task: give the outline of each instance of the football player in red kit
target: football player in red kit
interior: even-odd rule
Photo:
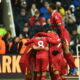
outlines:
[[[33,44],[31,44],[27,45],[27,46],[24,53],[21,58],[19,64],[20,64],[21,72],[26,75],[26,76],[25,80],[32,80],[32,75],[31,77],[32,74],[31,73],[30,62],[29,62],[31,58],[30,57]]]
[[[62,80],[62,77],[61,76],[63,76],[64,74],[66,74],[66,68],[67,66],[66,65],[67,65],[66,60],[64,59],[64,57],[62,53],[63,53],[63,49],[62,49],[62,46],[61,43],[58,43],[54,45],[53,44],[50,44],[49,48],[50,47],[49,51],[51,51],[49,52],[49,57],[50,59],[49,60],[50,63],[49,64],[50,64],[50,75],[51,75],[51,80]],[[58,37],[57,39],[59,40],[59,37],[57,33],[53,31],[52,29],[45,26],[45,30],[46,30],[46,32],[48,31],[48,33],[41,32],[36,34],[37,36],[46,36],[46,37],[49,37],[52,38],[54,40],[56,37]],[[49,31],[48,31],[49,30]]]
[[[22,57],[21,57],[21,59],[20,59],[20,67],[21,67],[21,71],[22,71],[22,73],[26,75],[26,77],[25,80],[32,80],[32,79],[35,80],[35,74],[34,72],[36,68],[38,70],[41,68],[41,64],[40,67],[35,65],[38,65],[38,62],[37,62],[38,60],[37,59],[35,60],[35,56],[34,56],[36,54],[37,51],[40,51],[40,50],[45,50],[45,51],[48,50],[48,47],[42,48],[41,46],[37,46],[34,43],[27,44],[26,50],[25,51]],[[47,66],[46,64],[44,65],[45,67],[43,67],[43,71]],[[34,53],[34,50],[36,50],[36,52]],[[35,68],[35,66],[37,67]],[[42,45],[42,46],[44,46]],[[43,61],[43,62],[45,62]],[[37,42],[36,42],[37,43]],[[41,43],[41,42],[40,43]],[[39,44],[39,43],[38,43]],[[48,53],[48,52],[47,52]],[[48,60],[48,59],[47,60]],[[48,62],[48,61],[47,61]]]
[[[27,44],[31,43],[35,43],[36,46],[39,46],[43,48],[43,49],[39,51],[40,50],[37,51],[36,56],[36,69],[37,75],[36,80],[40,80],[41,77],[41,79],[41,80],[45,80],[46,78],[46,71],[48,71],[49,65],[49,52],[44,50],[42,50],[46,47],[48,47],[48,43],[57,44],[61,42],[58,36],[55,37],[55,35],[53,36],[54,38],[53,39],[49,37],[44,37],[38,36],[40,37],[37,36],[31,39],[31,40],[26,43]],[[57,79],[58,76],[54,79],[58,80],[63,80],[59,78],[60,79]],[[42,72],[42,78],[40,75],[39,71],[40,72]]]
[[[51,21],[52,27],[53,29],[56,28],[60,37],[64,42],[65,40],[65,45],[63,46],[64,52],[64,56],[68,63],[70,67],[70,73],[68,74],[74,75],[76,73],[77,69],[75,64],[74,59],[72,54],[69,50],[70,38],[69,33],[65,27],[64,26],[63,20],[61,15],[56,11],[56,8],[54,4],[52,4],[46,9],[48,9],[51,14],[52,14],[50,19]]]
[[[28,44],[32,42],[35,43],[36,46],[42,47],[42,50],[40,50],[36,51],[36,69],[37,75],[36,80],[40,80],[41,77],[41,80],[45,80],[46,78],[46,74],[47,72],[45,71],[49,71],[49,52],[45,50],[43,50],[47,47],[48,49],[48,43],[51,43],[56,44],[60,42],[60,40],[56,40],[56,37],[53,41],[51,38],[45,37],[34,37],[34,38],[26,43],[27,44],[28,42]],[[40,76],[40,72],[42,72],[42,76]]]

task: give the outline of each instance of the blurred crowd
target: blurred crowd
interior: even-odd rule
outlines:
[[[1,54],[24,54],[22,53],[24,52],[26,45],[25,47],[25,42],[29,40],[31,36],[29,36],[29,34],[33,34],[34,33],[29,31],[31,30],[32,31],[31,29],[35,29],[33,28],[38,25],[44,27],[45,25],[47,26],[51,26],[52,24],[50,22],[50,17],[51,15],[47,9],[48,8],[50,3],[53,3],[53,5],[56,5],[56,10],[62,15],[64,24],[65,24],[65,26],[69,32],[71,37],[71,39],[70,48],[73,54],[76,55],[76,45],[80,43],[80,30],[79,32],[80,24],[80,1],[78,0],[72,0],[66,1],[62,0],[56,1],[58,0],[12,0],[12,4],[14,17],[15,28],[16,32],[16,37],[12,38],[11,36],[11,32],[10,31],[6,31],[6,33],[3,32],[3,37],[0,38],[1,42],[0,40],[0,48],[5,49],[4,53]],[[0,31],[2,27],[4,30],[4,28],[5,27],[0,26]],[[1,41],[3,41],[2,42],[4,46],[2,47]],[[1,30],[0,32],[1,34]],[[0,52],[1,53],[1,49]]]

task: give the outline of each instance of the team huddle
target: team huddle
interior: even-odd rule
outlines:
[[[47,73],[49,72],[50,74],[51,80],[67,80],[64,77],[65,73],[66,75],[66,70],[67,64],[68,64],[70,68],[69,75],[74,75],[76,73],[77,69],[76,65],[75,67],[74,59],[71,52],[69,50],[70,39],[69,34],[65,27],[64,26],[62,18],[60,14],[55,10],[55,6],[54,5],[50,5],[50,7],[48,7],[49,12],[51,12],[51,17],[50,22],[51,20],[52,27],[48,26],[41,27],[39,26],[35,26],[35,30],[34,28],[35,33],[34,33],[32,38],[27,42],[26,42],[25,46],[26,44],[26,49],[22,57],[21,56],[20,65],[22,73],[26,74],[26,79],[24,80],[46,80]]]

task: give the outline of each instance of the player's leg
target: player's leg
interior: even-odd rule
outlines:
[[[34,54],[31,54],[30,58],[31,56],[31,69],[32,73],[31,71],[32,75],[32,79],[35,80],[36,76],[36,70],[35,72],[36,66],[36,59]]]
[[[68,74],[74,75],[76,73],[77,69],[77,67],[76,67],[74,58],[72,54],[69,50],[69,46],[67,44],[65,47],[64,56],[67,61],[68,65],[69,63],[70,69],[70,73]]]
[[[63,55],[64,54],[61,54],[60,65],[60,74],[62,78],[62,80],[66,80],[67,79],[63,76],[67,73],[67,62]]]
[[[49,72],[49,59],[47,54],[46,56],[41,59],[41,71],[42,73],[41,80],[46,80],[47,72],[48,70]]]
[[[25,79],[23,80],[32,80],[32,79],[31,75],[27,75]]]
[[[32,75],[30,71],[31,70],[26,70],[26,74],[25,72],[26,78],[23,80],[32,80]]]
[[[62,80],[66,80],[67,79],[63,76],[65,75],[60,76],[62,77]]]
[[[36,55],[36,67],[35,72],[36,70],[36,77],[35,75],[36,79],[34,80],[41,80],[41,62],[40,57],[37,57]]]
[[[63,38],[65,41],[65,43],[63,43],[64,52],[64,56],[67,61],[67,63],[69,64],[71,71],[72,69],[71,74],[75,74],[76,70],[76,67],[74,58],[72,54],[69,50],[70,38],[70,37],[68,32],[65,28]]]
[[[55,70],[55,71],[51,69],[50,72],[50,74],[51,80],[62,80],[60,74],[61,73],[57,70]]]
[[[54,69],[50,69],[54,71],[51,73],[50,72],[51,80],[62,80],[62,77],[61,79],[59,68],[60,68],[59,65],[59,61],[60,55],[58,54],[54,56],[53,54],[53,61],[52,59],[53,66],[52,64],[53,68]]]
[[[60,77],[60,72],[58,71],[54,71],[53,75],[53,79],[51,80],[62,80],[61,75]]]
[[[47,72],[45,71],[42,72],[41,80],[46,80]]]
[[[36,75],[36,79],[34,80],[41,80],[41,72],[37,72]]]

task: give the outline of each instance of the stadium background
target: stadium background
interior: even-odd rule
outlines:
[[[48,2],[53,2],[53,3],[56,3],[57,1],[60,1],[62,5],[61,5],[64,9],[65,10],[65,13],[68,10],[68,7],[69,9],[73,9],[74,12],[74,9],[75,9],[74,15],[75,14],[75,19],[76,19],[76,22],[73,21],[73,25],[70,25],[68,21],[65,25],[68,25],[66,27],[69,30],[71,37],[73,36],[71,30],[73,31],[74,30],[74,31],[77,31],[78,36],[80,36],[80,21],[77,21],[80,20],[79,16],[80,17],[80,15],[78,15],[80,13],[80,9],[79,9],[79,12],[76,11],[76,8],[80,6],[80,1],[79,0],[68,0],[68,1],[64,1],[64,0],[41,0],[41,3],[40,0],[21,0],[21,3],[20,0],[2,0],[2,2],[0,3],[0,23],[1,24],[0,27],[3,27],[6,30],[3,32],[0,31],[0,35],[4,36],[9,31],[12,33],[12,37],[15,37],[17,35],[18,36],[20,34],[20,31],[17,30],[16,27],[19,29],[20,27],[19,26],[17,27],[18,24],[19,22],[17,23],[18,20],[17,20],[17,16],[19,15],[19,11],[21,11],[21,9],[24,9],[20,7],[23,4],[24,5],[24,4],[27,4],[28,5],[29,4],[28,8],[30,8],[30,6],[34,3],[38,5],[40,3],[40,5],[38,7],[44,6],[42,5],[44,1],[45,2],[48,1]],[[21,73],[17,75],[22,75],[19,79],[19,76],[15,75],[15,73],[17,73],[17,71],[14,72],[12,76],[9,75],[9,77],[6,75],[6,78],[5,78],[5,74],[8,74],[9,72],[7,72],[7,67],[9,66],[6,63],[8,63],[8,60],[7,59],[9,58],[12,61],[9,63],[9,65],[13,64],[14,62],[12,62],[14,57],[15,58],[16,52],[15,55],[12,55],[13,57],[8,57],[8,56],[10,56],[11,54],[10,55],[7,54],[7,55],[3,55],[3,56],[6,56],[6,58],[7,58],[6,60],[4,59],[5,60],[5,63],[3,64],[3,58],[2,55],[0,55],[0,80],[5,80],[6,79],[7,80],[8,77],[8,80],[22,80],[21,77],[24,77],[24,75],[22,75]],[[74,45],[71,45],[71,50],[74,53],[75,56],[78,54],[75,51],[73,47]],[[76,37],[77,40],[79,41],[75,45],[78,45],[80,43],[80,37]],[[3,68],[2,67],[2,65],[4,66],[4,65],[7,66],[6,68],[4,68],[4,75],[2,71]],[[24,22],[22,20],[23,24],[22,25],[20,25],[21,26],[23,25],[23,26],[30,27],[26,25],[25,22]],[[73,4],[75,7],[72,7],[70,8],[69,6],[71,6]],[[70,76],[72,79],[68,79],[68,80],[73,80],[73,77]],[[76,76],[74,76],[74,80],[78,80],[78,79],[75,79]],[[76,63],[79,63],[80,60],[77,60],[77,62]],[[25,10],[22,10],[23,12],[25,12]],[[26,3],[23,2],[23,1],[26,1]],[[73,29],[70,27],[73,26]],[[30,17],[31,15],[27,16]],[[67,16],[64,16],[64,17],[67,17]],[[71,40],[74,41],[74,39]],[[76,65],[79,66],[79,64]],[[15,79],[15,76],[16,76],[16,79]],[[26,10],[28,11],[25,7]],[[75,27],[73,25],[75,25]],[[12,67],[11,65],[10,67]],[[10,77],[11,79],[9,79]],[[19,19],[21,19],[19,18]],[[2,30],[0,29],[0,30]],[[20,9],[19,9],[20,8]],[[77,12],[77,13],[76,12]],[[71,14],[70,14],[71,15]],[[76,16],[77,15],[77,16]],[[26,20],[27,21],[27,20]],[[25,25],[24,25],[25,24]],[[8,58],[7,58],[8,57]],[[10,73],[11,74],[11,73]],[[14,76],[14,77],[13,77]],[[11,77],[12,77],[12,78]],[[69,77],[68,77],[69,78]],[[4,78],[5,78],[5,79]]]

